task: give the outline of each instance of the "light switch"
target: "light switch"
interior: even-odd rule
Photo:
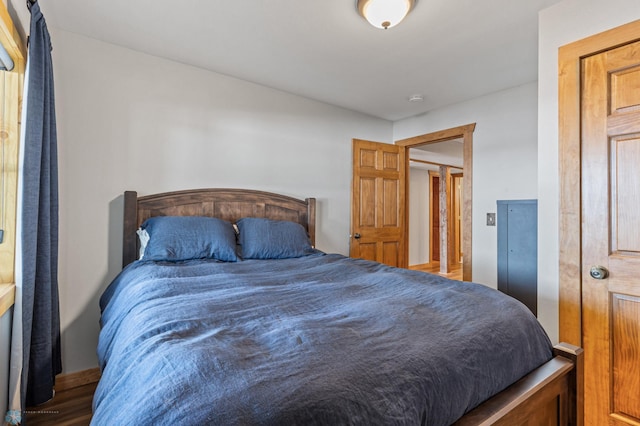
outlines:
[[[487,213],[486,225],[489,226],[496,226],[496,213]]]

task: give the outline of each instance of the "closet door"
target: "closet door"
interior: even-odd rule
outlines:
[[[595,425],[637,425],[640,421],[640,217],[640,104],[640,41],[582,59],[582,121],[581,125],[582,171],[582,331],[585,354],[585,423]]]

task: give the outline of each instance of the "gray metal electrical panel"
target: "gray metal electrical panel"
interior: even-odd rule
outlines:
[[[537,200],[498,200],[497,205],[498,263],[498,290],[503,292],[517,299],[527,306],[537,316]]]

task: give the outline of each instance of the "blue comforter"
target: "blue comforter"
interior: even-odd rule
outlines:
[[[179,263],[136,262],[128,266],[107,289],[101,299],[101,331],[98,350],[102,376],[94,397],[93,425],[390,425],[447,425],[553,356],[550,341],[533,315],[520,302],[486,286],[450,280],[420,272],[392,268],[372,262],[319,253],[302,258],[278,260],[247,260],[235,263],[202,260]]]

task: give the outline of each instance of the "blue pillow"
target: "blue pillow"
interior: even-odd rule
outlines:
[[[175,261],[208,258],[232,262],[237,260],[236,247],[236,235],[231,223],[217,218],[190,216],[161,216],[149,218],[140,227],[148,233],[149,239],[143,254],[143,260],[168,261]]]
[[[315,252],[311,245],[308,235],[303,226],[297,223],[288,221],[281,221],[259,218],[242,218],[237,223],[239,234],[239,241],[242,259],[280,259],[301,257]]]

